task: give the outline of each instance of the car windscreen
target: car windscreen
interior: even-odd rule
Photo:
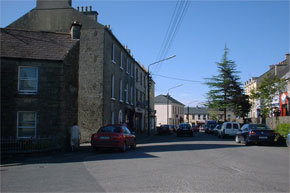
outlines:
[[[99,129],[98,133],[120,133],[121,132],[121,128],[120,127],[112,126],[106,126],[108,127],[103,127],[100,129]]]
[[[250,124],[250,129],[255,130],[269,130],[270,129],[267,125],[259,124],[252,124],[251,126]]]
[[[190,125],[184,124],[180,125],[179,124],[179,128],[184,129],[190,129]]]

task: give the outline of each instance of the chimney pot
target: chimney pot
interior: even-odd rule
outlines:
[[[81,7],[81,12],[85,11],[84,10],[84,7],[82,5]]]
[[[77,9],[79,12],[79,8],[80,8],[78,5]]]
[[[88,12],[88,7],[86,5],[85,10],[85,12]]]
[[[92,10],[92,6],[89,6],[90,13]]]

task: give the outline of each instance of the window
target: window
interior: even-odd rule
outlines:
[[[36,137],[36,117],[37,113],[35,112],[18,112],[17,119],[17,137],[20,138],[32,137]]]
[[[198,114],[198,120],[200,120],[200,114]]]
[[[124,53],[122,51],[121,53],[120,65],[120,69],[124,70],[123,69],[124,57]]]
[[[203,120],[206,120],[206,114],[203,115]]]
[[[128,101],[129,99],[128,91],[129,92],[128,84],[126,84],[125,95],[126,99],[126,103],[130,102]]]
[[[136,67],[136,74],[135,72],[136,76],[136,82],[138,82],[138,69]]]
[[[129,58],[127,58],[126,71],[127,74],[129,74]]]
[[[139,92],[136,88],[136,102],[137,104],[139,100],[138,96]]]
[[[133,95],[134,97],[133,93],[134,95],[133,91],[133,87],[131,85],[131,94],[130,92],[131,96],[130,99],[131,97],[131,105],[133,105]]]
[[[134,64],[135,63],[131,62],[131,76],[133,79],[134,71]]]
[[[114,81],[115,82],[114,78],[115,80],[114,75],[112,75],[111,82],[111,97],[114,101],[115,99],[115,92],[114,94],[115,91]]]
[[[231,129],[232,127],[231,123],[229,123],[226,125],[226,129]]]
[[[37,93],[38,87],[38,68],[36,67],[19,67],[18,82],[18,89],[19,93],[28,94],[33,94]]]
[[[142,72],[140,72],[140,84],[142,87]]]
[[[116,47],[114,43],[112,45],[112,62],[115,63],[116,63],[115,52],[115,48],[116,50],[115,46]]]
[[[120,83],[120,89],[119,87],[120,91],[120,102],[123,102],[123,81],[121,78]]]
[[[122,110],[120,110],[119,113],[119,124],[122,124],[123,120],[122,115]]]

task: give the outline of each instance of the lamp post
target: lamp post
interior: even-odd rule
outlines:
[[[148,112],[148,137],[150,134],[150,127],[151,129],[150,122],[150,78],[151,80],[150,75],[150,66],[160,62],[174,58],[177,55],[172,55],[174,56],[171,56],[167,58],[157,61],[148,65],[147,81],[147,89],[148,109],[147,108]]]
[[[167,98],[167,126],[169,123],[168,124],[169,115],[169,90],[182,86],[184,84],[179,84],[181,85],[178,85],[168,89]]]

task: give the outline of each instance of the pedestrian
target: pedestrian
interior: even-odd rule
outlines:
[[[71,150],[74,151],[75,149],[79,149],[80,145],[80,140],[81,136],[80,132],[80,128],[77,124],[76,121],[71,128],[70,131],[70,138]]]

